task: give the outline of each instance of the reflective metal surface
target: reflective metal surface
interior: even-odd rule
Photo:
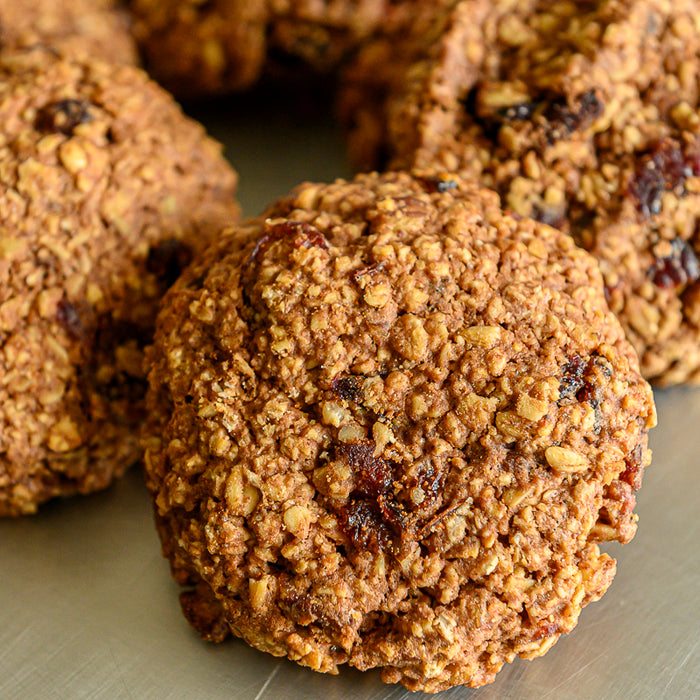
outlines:
[[[342,672],[339,676],[323,676],[252,650],[237,639],[216,647],[200,641],[182,617],[177,600],[178,587],[172,582],[153,527],[150,505],[137,468],[104,493],[47,504],[36,517],[0,521],[0,699],[7,700],[82,698],[198,698],[236,700],[368,699],[373,700],[429,697],[381,684],[377,673]],[[659,426],[652,434],[653,460],[638,498],[639,533],[631,545],[607,549],[618,561],[618,574],[606,597],[584,610],[577,628],[542,658],[505,667],[493,685],[474,691],[462,688],[444,692],[439,698],[498,699],[700,699],[700,389],[657,391]],[[340,141],[326,119],[297,115],[290,118],[270,100],[237,101],[218,106],[204,119],[215,134],[227,143],[227,151],[242,176],[242,198],[247,214],[253,214],[302,179],[327,180],[346,173]]]

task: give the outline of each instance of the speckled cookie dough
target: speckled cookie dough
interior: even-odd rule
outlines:
[[[53,497],[103,488],[139,457],[137,432],[143,419],[145,379],[142,368],[142,346],[151,339],[157,301],[195,250],[239,214],[235,196],[236,176],[221,155],[219,145],[206,137],[201,126],[185,118],[171,98],[136,68],[89,61],[59,59],[51,50],[34,50],[0,54],[0,221],[0,516],[33,513],[41,502]]]
[[[594,259],[561,232],[534,221],[502,214],[497,195],[452,176],[360,175],[351,182],[302,185],[259,218],[227,231],[176,283],[165,299],[149,355],[149,419],[144,438],[147,482],[154,499],[159,531],[176,580],[189,588],[180,596],[186,617],[205,639],[220,641],[231,632],[259,649],[332,674],[344,663],[361,669],[382,668],[382,679],[432,693],[459,684],[477,686],[490,682],[505,662],[541,655],[575,625],[582,607],[600,597],[612,582],[616,562],[598,549],[601,542],[628,542],[636,532],[635,495],[648,461],[647,430],[656,422],[651,391],[639,374],[637,358],[605,301],[601,276]]]
[[[614,0],[591,2],[485,2],[466,0],[433,15],[432,24],[419,16],[417,29],[383,37],[363,52],[348,75],[342,109],[351,131],[351,153],[358,155],[361,167],[436,167],[460,171],[499,191],[504,207],[568,231],[599,260],[611,308],[619,317],[640,356],[643,375],[657,383],[700,382],[700,238],[700,118],[696,75],[700,69],[700,3],[695,0]]]
[[[80,54],[122,64],[136,64],[138,60],[136,44],[129,30],[130,24],[127,13],[116,0],[0,0],[0,49],[4,50],[45,44],[68,54]]]
[[[148,69],[161,82],[177,94],[185,97],[231,92],[249,87],[259,78],[270,55],[275,55],[277,64],[302,62],[322,71],[331,70],[391,14],[404,11],[409,0],[303,0],[297,3],[286,0],[215,0],[205,3],[194,0],[129,0],[135,19],[135,33],[142,47]]]

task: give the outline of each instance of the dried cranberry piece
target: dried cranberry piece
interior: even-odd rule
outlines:
[[[661,212],[661,197],[664,191],[674,191],[681,195],[685,193],[685,182],[688,177],[700,174],[700,154],[694,147],[682,146],[678,141],[668,138],[657,142],[639,158],[633,181],[630,186],[630,192],[636,198],[639,210],[645,216],[655,215]]]
[[[656,286],[662,289],[670,289],[696,281],[700,276],[700,263],[695,252],[687,241],[677,238],[672,243],[672,252],[670,256],[657,259],[650,271],[651,279]]]
[[[179,278],[184,268],[188,265],[192,258],[192,251],[190,247],[178,239],[167,239],[159,243],[150,249],[146,262],[146,269],[169,287]]]
[[[340,526],[357,549],[367,549],[374,552],[387,547],[391,540],[390,533],[382,520],[382,516],[376,506],[365,500],[353,500],[338,512]]]
[[[35,126],[40,131],[48,133],[61,133],[67,136],[72,136],[76,127],[91,120],[89,112],[90,103],[83,100],[66,99],[48,104],[38,111]]]
[[[560,381],[560,400],[565,400],[575,397],[584,384],[583,375],[587,367],[585,360],[580,355],[574,355],[567,364],[563,367],[563,375]]]
[[[361,398],[362,392],[362,383],[360,378],[354,375],[350,375],[345,377],[338,376],[333,379],[331,383],[331,390],[341,398],[350,401],[357,401]]]
[[[287,221],[279,223],[267,225],[265,234],[259,239],[246,264],[254,262],[262,251],[273,241],[290,238],[295,248],[307,248],[316,246],[328,251],[329,243],[320,231],[308,222]]]
[[[550,125],[548,136],[551,141],[555,141],[588,126],[603,113],[604,105],[596,90],[591,90],[577,97],[575,106],[570,106],[564,97],[551,102],[544,115]]]
[[[637,445],[625,460],[626,470],[620,475],[620,479],[631,486],[634,491],[640,489],[642,478],[642,445]]]
[[[539,640],[545,638],[551,637],[558,632],[558,624],[553,622],[547,622],[549,623],[544,623],[538,627],[536,632],[532,635],[532,640]]]
[[[358,479],[357,492],[363,496],[377,499],[381,496],[386,494],[391,487],[392,475],[391,465],[384,459],[374,456],[375,444],[368,440],[345,443],[339,445],[336,450],[337,457],[348,465],[353,471]]]

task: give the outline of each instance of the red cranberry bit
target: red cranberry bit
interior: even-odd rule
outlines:
[[[573,398],[582,387],[584,383],[583,375],[587,367],[585,360],[580,355],[574,355],[567,364],[563,367],[563,375],[560,381],[560,401]]]
[[[548,136],[552,142],[569,135],[588,126],[603,113],[604,105],[600,98],[595,90],[591,90],[576,98],[575,103],[572,107],[564,98],[555,99],[546,110],[545,117],[550,124]]]
[[[254,262],[259,254],[272,242],[278,240],[287,239],[291,240],[295,248],[308,248],[312,246],[318,246],[324,250],[328,250],[329,246],[328,242],[321,232],[312,225],[305,222],[287,221],[282,223],[267,225],[265,233],[258,241],[247,262],[248,263]]]
[[[640,488],[642,479],[642,446],[638,444],[625,460],[626,470],[620,475],[620,479],[628,484],[636,491]]]
[[[392,491],[393,479],[393,465],[380,457],[374,456],[374,442],[367,440],[340,444],[336,449],[336,456],[348,464],[356,476],[357,484],[349,504],[338,510],[342,527],[357,547],[374,547],[385,546],[391,540],[389,528],[401,534],[406,526],[405,513],[402,505],[397,502]]]
[[[679,142],[671,139],[664,139],[654,144],[649,151],[641,156],[638,162],[634,180],[630,186],[630,192],[636,198],[640,212],[645,216],[657,215],[661,210],[661,197],[664,191],[675,191],[679,196],[685,194],[685,182],[688,177],[700,174],[700,157],[697,151],[688,147],[684,149]]]
[[[656,286],[662,289],[672,289],[696,281],[700,276],[700,264],[694,250],[687,241],[677,238],[672,243],[672,254],[666,258],[657,259],[650,271],[651,279]]]
[[[534,640],[538,640],[550,637],[557,633],[558,629],[558,625],[552,622],[541,624],[531,638]]]
[[[331,390],[341,398],[350,401],[356,402],[362,397],[362,383],[361,378],[353,375],[344,377],[338,376],[333,379],[331,383]]]
[[[84,100],[66,99],[48,104],[38,111],[35,126],[40,131],[50,133],[61,133],[67,136],[72,136],[77,126],[90,120],[89,110],[90,104]]]
[[[357,549],[368,550],[375,552],[388,546],[391,540],[389,532],[386,526],[382,521],[382,516],[374,505],[365,500],[352,500],[348,505],[339,510],[339,522],[343,531]]]
[[[357,492],[363,496],[377,499],[388,492],[391,486],[392,478],[391,466],[384,459],[374,456],[374,443],[368,440],[345,443],[339,445],[336,452],[338,458],[348,464],[355,474],[358,480]]]

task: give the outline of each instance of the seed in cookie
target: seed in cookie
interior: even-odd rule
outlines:
[[[390,173],[360,175],[350,182],[302,185],[260,217],[227,231],[190,266],[168,294],[159,316],[154,344],[149,351],[149,413],[144,435],[146,474],[164,550],[177,581],[188,588],[180,597],[186,617],[205,639],[220,641],[231,632],[258,648],[323,672],[336,672],[340,664],[381,669],[383,680],[432,693],[459,684],[478,686],[490,682],[505,662],[541,655],[575,625],[582,607],[600,597],[612,582],[616,563],[598,547],[608,539],[627,543],[635,534],[634,492],[650,459],[646,432],[655,422],[652,392],[639,373],[637,357],[605,302],[602,278],[594,259],[563,233],[533,220],[503,214],[496,195],[453,175]]]
[[[140,70],[81,58],[63,59],[51,50],[37,48],[0,53],[0,116],[4,136],[0,151],[0,210],[4,222],[0,248],[0,516],[33,513],[39,504],[55,496],[101,490],[139,458],[137,430],[144,417],[143,347],[150,342],[157,303],[197,248],[239,215],[235,198],[236,176],[200,126],[186,118],[170,97]]]

